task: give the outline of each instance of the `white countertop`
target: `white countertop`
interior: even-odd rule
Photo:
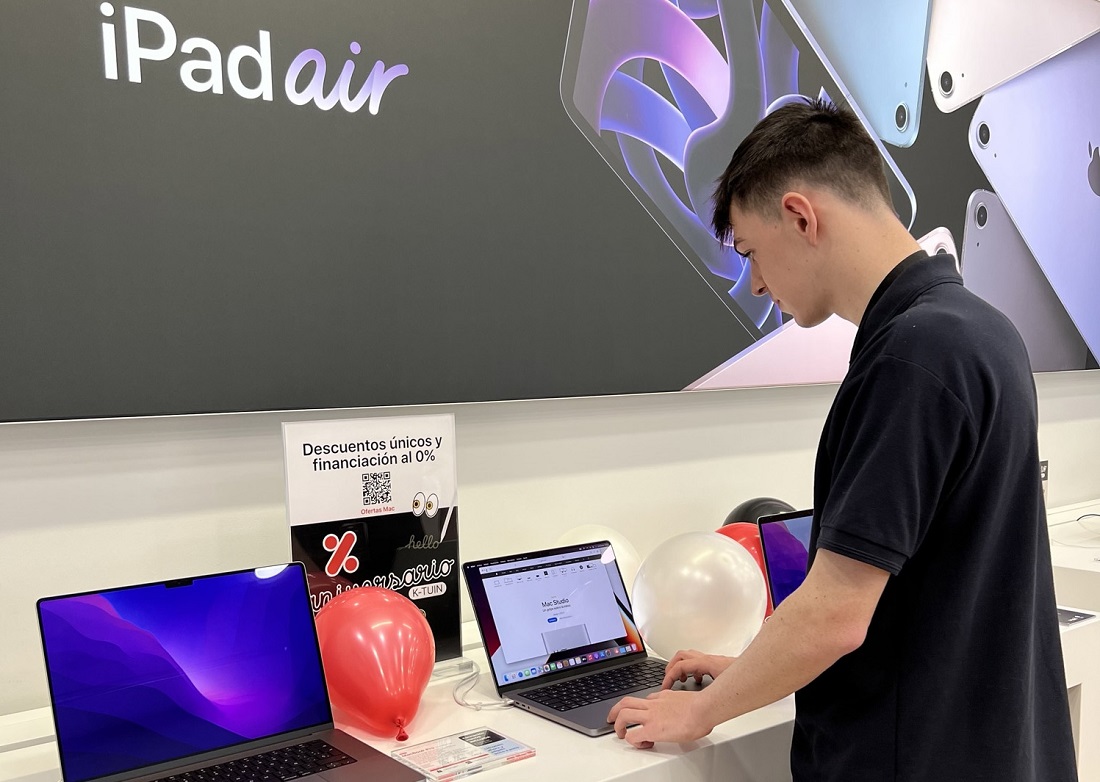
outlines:
[[[1048,514],[1052,559],[1056,567],[1071,568],[1093,572],[1100,574],[1100,502],[1092,501],[1054,509]],[[1087,514],[1098,514],[1088,518]]]
[[[504,782],[526,779],[530,776],[563,778],[573,782],[594,782],[620,778],[638,782],[723,779],[753,782],[789,780],[789,750],[794,711],[793,696],[718,726],[706,739],[687,745],[663,745],[657,750],[636,750],[613,735],[591,738],[519,709],[477,711],[457,705],[453,699],[454,687],[464,679],[462,675],[430,682],[416,716],[408,729],[409,745],[484,725],[536,749],[536,757],[491,770],[494,779]],[[44,708],[0,718],[0,782],[59,782],[60,774],[50,709]],[[479,665],[484,674],[464,698],[469,703],[496,700],[481,647],[476,640],[464,654]],[[383,739],[345,725],[341,727],[385,753],[404,744],[392,739]],[[464,637],[475,631],[468,622],[463,628]]]
[[[535,748],[536,757],[489,771],[498,782],[526,779],[529,775],[579,782],[628,779],[632,782],[679,782],[683,780],[790,780],[788,757],[794,710],[793,696],[718,726],[706,739],[687,745],[662,745],[653,750],[636,750],[613,735],[591,738],[517,709],[476,711],[458,706],[451,696],[462,675],[432,682],[425,693],[418,713],[408,730],[411,744],[484,725]],[[1100,517],[1082,524],[1076,520],[1086,513],[1100,513],[1100,502],[1096,501],[1053,509],[1049,513],[1051,548],[1059,605],[1094,612],[1100,607]],[[43,708],[0,716],[0,782],[59,782],[60,774],[50,709]],[[1087,688],[1089,703],[1078,713],[1078,736],[1100,736],[1100,719],[1093,690],[1100,690],[1100,669],[1094,662],[1100,658],[1100,621],[1098,617],[1061,629],[1068,684],[1078,699]],[[475,626],[469,622],[463,624],[464,654],[479,665],[484,674],[465,697],[468,702],[490,701],[496,698]],[[375,737],[352,728],[346,729],[385,753],[401,745],[396,740]],[[1085,770],[1093,765],[1090,751],[1082,754],[1082,779],[1100,778]],[[1094,740],[1079,740],[1079,751],[1098,743]]]

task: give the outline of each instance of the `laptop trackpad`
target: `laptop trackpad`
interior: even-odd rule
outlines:
[[[614,731],[614,725],[607,722],[607,716],[613,706],[625,697],[646,698],[649,694],[661,691],[660,686],[655,686],[624,695],[617,695],[599,702],[560,712],[538,704],[530,704],[520,701],[521,708],[533,711],[540,715],[592,736],[602,735]],[[704,687],[692,679],[685,683],[676,682],[671,689],[677,690],[698,691]]]

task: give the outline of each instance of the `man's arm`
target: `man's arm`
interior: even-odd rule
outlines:
[[[744,653],[733,661],[708,687],[699,693],[665,690],[646,699],[626,698],[613,708],[607,719],[615,723],[616,733],[636,746],[651,746],[654,741],[691,741],[708,734],[715,725],[785,697],[816,678],[839,658],[861,646],[873,614],[890,574],[886,571],[820,548],[803,584],[779,606]],[[694,673],[691,660],[683,660],[670,666],[666,683]]]

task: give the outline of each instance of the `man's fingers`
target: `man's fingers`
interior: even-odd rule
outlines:
[[[642,726],[633,727],[626,731],[625,739],[634,747],[640,749],[648,749],[653,747],[654,742],[646,739],[645,734],[646,728]]]
[[[669,661],[666,670],[683,661],[691,659],[700,656],[701,653],[694,650],[678,650]]]
[[[615,723],[623,709],[633,708],[637,709],[641,705],[644,709],[644,700],[636,697],[625,697],[613,706],[608,715],[607,722],[611,723]]]
[[[644,735],[635,733],[644,728],[645,708],[627,707],[620,710],[614,722],[616,735],[620,738],[626,738],[637,747],[637,742],[646,740]]]
[[[662,683],[662,689],[670,689],[676,681],[685,682],[693,676],[697,682],[701,683],[701,679],[706,674],[699,667],[694,660],[684,660],[666,669],[666,673]]]
[[[688,668],[689,663],[685,660],[681,660],[674,665],[670,664],[666,669],[665,677],[662,682],[662,689],[668,689],[677,681],[685,681],[690,672]]]

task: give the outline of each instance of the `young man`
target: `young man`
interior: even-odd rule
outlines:
[[[803,585],[781,604],[746,651],[735,659],[682,650],[670,661],[664,683],[710,674],[714,683],[700,692],[663,691],[647,699],[625,698],[608,714],[619,736],[638,746],[700,738],[721,722],[796,692],[796,715],[791,762],[794,780],[999,780],[1077,780],[1038,465],[1036,396],[1024,344],[1007,318],[964,288],[951,256],[927,256],[895,216],[876,148],[852,112],[819,101],[783,106],[761,121],[737,149],[715,192],[715,233],[748,259],[754,293],[769,296],[802,327],[816,326],[834,313],[858,326],[848,371],[824,427],[816,459],[811,565]]]

